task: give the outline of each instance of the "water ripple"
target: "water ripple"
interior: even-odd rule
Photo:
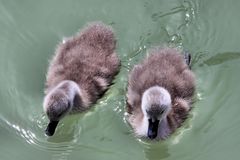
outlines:
[[[195,7],[193,2],[189,1],[184,1],[180,6],[174,7],[169,10],[170,11],[164,12],[160,11],[152,14],[152,20],[156,22],[157,21],[167,16],[171,16],[179,13],[183,13],[184,21],[183,23],[178,26],[178,29],[180,29],[184,26],[186,26],[194,20],[195,16]]]
[[[35,134],[30,128],[24,128],[21,126],[17,124],[12,123],[4,119],[3,121],[6,123],[10,130],[10,132],[13,132],[14,129],[15,134],[17,134],[17,136],[23,138],[24,141],[33,146],[38,148],[38,149],[50,151],[55,153],[60,152],[66,152],[64,153],[70,152],[73,150],[78,143],[78,138],[79,140],[80,133],[75,132],[74,134],[74,138],[70,141],[62,142],[51,142],[51,138],[43,137],[40,136]],[[12,127],[13,130],[11,130]]]

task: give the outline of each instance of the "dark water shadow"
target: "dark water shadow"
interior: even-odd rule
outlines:
[[[146,149],[145,148],[145,153],[146,159],[151,160],[160,160],[165,159],[170,156],[170,152],[169,154],[168,149],[167,143],[166,145],[163,141],[163,143],[155,142],[157,143],[153,144]]]
[[[205,64],[209,66],[211,66],[221,64],[228,61],[235,60],[240,58],[240,52],[223,52],[225,53],[220,53],[204,61],[203,60],[203,64]]]

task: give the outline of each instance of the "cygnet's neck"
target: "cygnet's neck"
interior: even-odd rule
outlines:
[[[144,92],[142,98],[142,102],[141,107],[144,114],[145,115],[147,114],[146,111],[147,110],[153,105],[159,105],[159,106],[163,105],[169,107],[171,107],[171,103],[172,103],[170,94],[165,88],[158,86],[155,86],[151,87]]]
[[[61,82],[58,85],[51,89],[49,93],[46,96],[44,100],[44,109],[46,112],[47,108],[46,109],[47,105],[47,104],[49,100],[53,95],[58,93],[59,92],[63,92],[70,103],[71,110],[70,108],[71,111],[73,109],[71,108],[75,105],[74,103],[74,99],[77,97],[81,97],[82,93],[81,90],[76,82],[69,80],[65,80]]]
[[[74,99],[76,96],[80,96],[81,95],[81,91],[77,83],[73,81],[67,80],[63,81],[57,86],[60,89],[65,90],[63,91],[67,94],[68,98],[72,104],[71,105],[71,106],[75,105],[72,103],[74,103]]]

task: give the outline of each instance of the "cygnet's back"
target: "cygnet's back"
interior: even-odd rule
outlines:
[[[178,97],[189,98],[191,99],[194,93],[195,88],[194,77],[193,73],[189,69],[188,65],[185,62],[183,57],[177,49],[173,48],[164,48],[156,47],[149,51],[150,55],[140,64],[135,66],[131,72],[129,79],[129,88],[135,90],[135,92],[139,94],[139,96],[143,94],[144,91],[152,86],[159,85],[165,87],[170,93],[172,98]]]
[[[65,43],[61,43],[58,47],[54,58],[50,65],[47,76],[46,86],[47,92],[54,87],[60,82],[64,80],[71,80],[76,82],[85,93],[86,91],[87,97],[83,98],[86,98],[91,102],[95,102],[99,96],[105,91],[115,75],[117,74],[120,62],[117,56],[114,52],[116,44],[116,40],[113,33],[111,27],[105,25],[99,22],[97,23],[93,23],[89,25],[84,29],[79,34],[74,37],[67,39]]]

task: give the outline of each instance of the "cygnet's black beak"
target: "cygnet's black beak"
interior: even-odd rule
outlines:
[[[149,119],[148,133],[148,137],[151,139],[153,139],[157,137],[158,132],[159,120],[155,120],[154,123],[152,119]]]
[[[51,136],[53,135],[57,126],[59,121],[50,121],[45,131],[46,135]]]

